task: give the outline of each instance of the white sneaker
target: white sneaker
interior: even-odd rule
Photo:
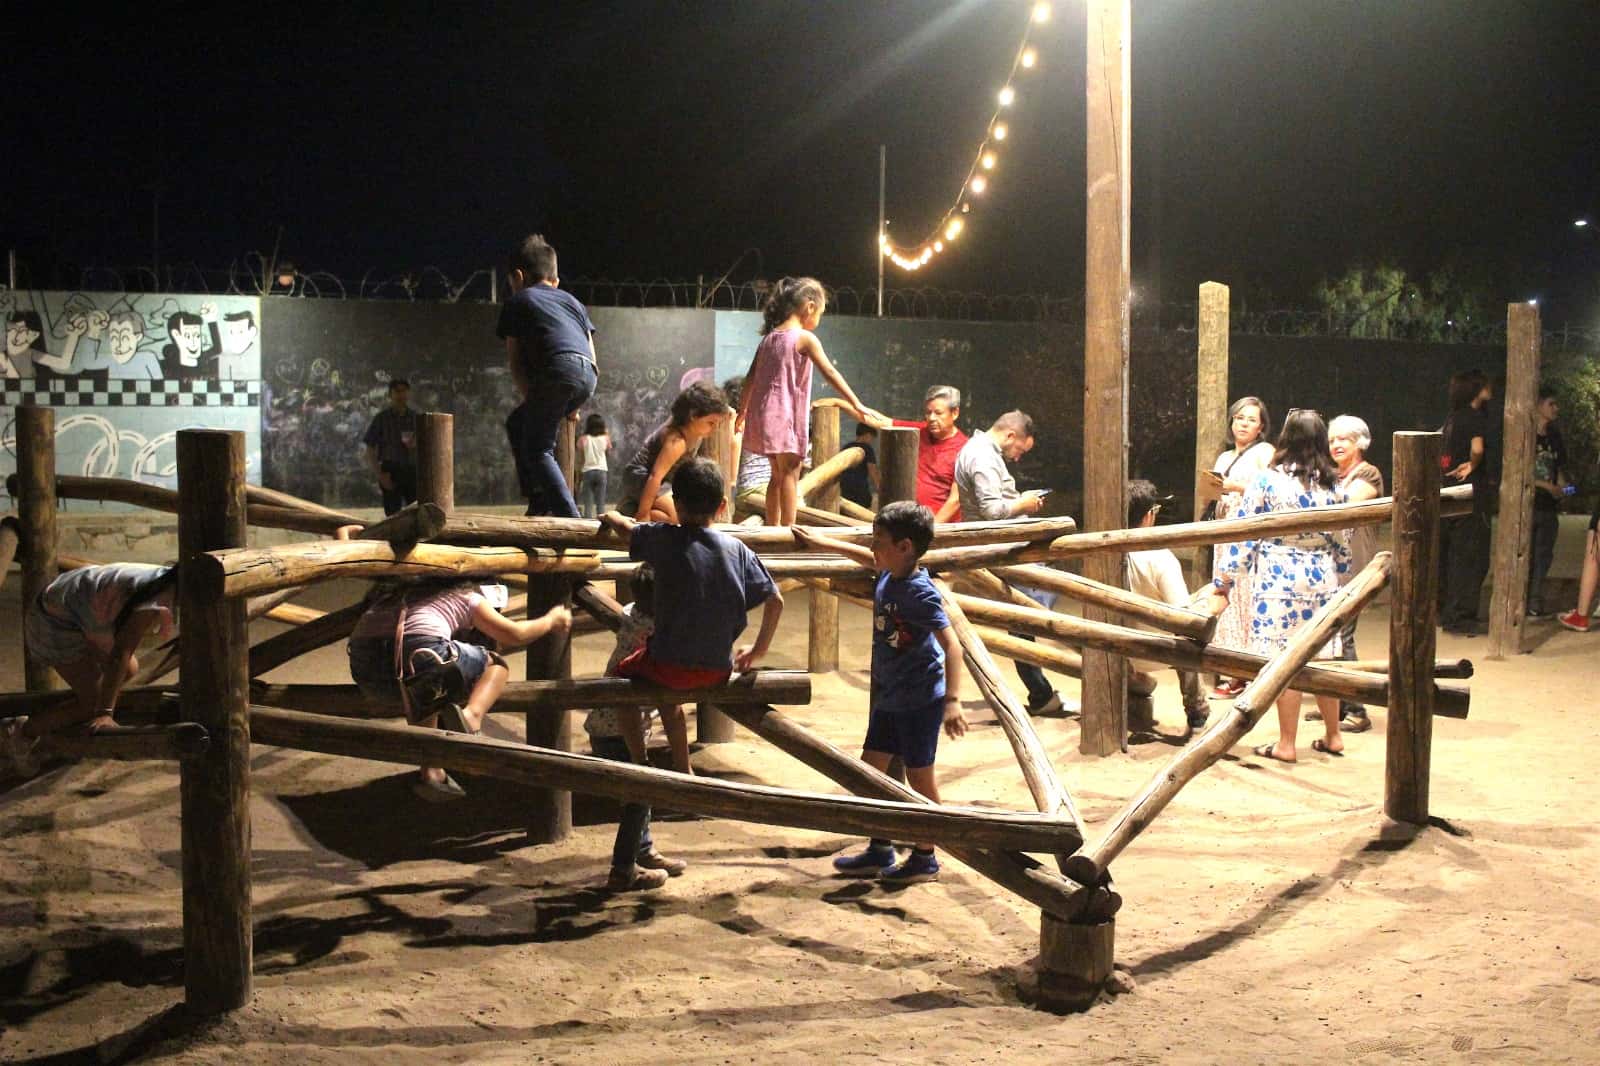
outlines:
[[[28,719],[25,715],[0,722],[0,753],[9,764],[14,775],[24,779],[33,777],[40,771],[35,752],[40,739],[27,737],[22,731]]]
[[[1064,705],[1059,693],[1052,692],[1050,698],[1044,703],[1036,707],[1028,707],[1029,714],[1042,715],[1048,715],[1061,712]]]

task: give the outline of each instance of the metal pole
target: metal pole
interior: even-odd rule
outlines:
[[[876,312],[878,317],[883,317],[884,285],[884,250],[883,245],[886,235],[885,203],[886,183],[886,147],[880,144],[879,155],[879,180],[877,266],[878,270]]]
[[[17,284],[17,260],[15,248],[8,250],[8,275],[9,283],[8,287],[11,291],[15,291]]]

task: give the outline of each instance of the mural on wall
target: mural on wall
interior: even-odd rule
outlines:
[[[59,473],[128,478],[172,487],[175,483],[175,434],[183,428],[237,429],[246,433],[247,469],[252,482],[260,478],[260,310],[258,298],[208,295],[0,291],[0,313],[6,329],[0,372],[0,475],[15,470],[15,409],[31,404],[56,408],[57,468]],[[102,505],[73,503],[73,509]]]

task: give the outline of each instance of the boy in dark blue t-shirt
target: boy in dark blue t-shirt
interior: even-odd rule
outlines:
[[[508,364],[523,410],[522,460],[532,480],[530,498],[539,498],[549,515],[579,518],[579,511],[554,454],[562,420],[570,416],[593,396],[597,382],[597,362],[593,343],[594,325],[580,300],[559,288],[556,251],[537,233],[524,239],[510,257],[508,276],[513,293],[503,307],[496,334],[506,342]]]
[[[917,565],[933,538],[933,512],[909,500],[885,505],[874,521],[869,562],[879,571],[875,582],[870,709],[862,760],[882,772],[896,755],[904,761],[908,784],[935,803],[940,803],[934,765],[941,726],[952,739],[964,735],[968,726],[958,700],[964,659],[939,595],[926,570]],[[884,884],[912,884],[936,880],[940,869],[931,844],[917,844],[905,862],[899,862],[891,840],[874,838],[864,851],[834,859],[834,867],[843,873],[878,877]],[[826,547],[867,563],[867,552],[848,544],[823,540]]]

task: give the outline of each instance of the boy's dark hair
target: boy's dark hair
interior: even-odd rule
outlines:
[[[521,270],[530,283],[542,281],[555,282],[559,276],[556,250],[539,234],[532,234],[523,239],[509,257],[508,266],[510,271]]]
[[[874,520],[874,528],[883,530],[895,540],[910,540],[918,559],[928,550],[934,535],[934,515],[930,509],[913,501],[897,501],[886,505],[881,509]]]
[[[584,435],[593,436],[603,435],[607,432],[605,418],[598,412],[594,412],[587,417],[584,431]]]
[[[1481,370],[1472,370],[1455,373],[1450,379],[1448,389],[1450,408],[1451,412],[1468,409],[1488,383],[1487,377]]]
[[[697,418],[712,414],[727,413],[728,403],[722,391],[715,386],[704,382],[694,382],[674,399],[671,409],[671,423],[675,426],[682,427]]]
[[[808,277],[784,277],[774,285],[763,309],[763,320],[762,335],[768,334],[803,308],[806,302],[811,301],[823,305],[826,301],[826,291],[818,280]]]
[[[404,378],[392,378],[388,385],[387,391],[391,393],[398,388],[410,388],[410,382]]]
[[[636,614],[642,614],[654,618],[655,579],[652,565],[645,563],[640,565],[631,583],[631,588]]]
[[[864,436],[876,437],[879,431],[868,423],[857,423],[855,431],[855,435],[858,439]]]
[[[1128,482],[1126,488],[1127,512],[1127,527],[1132,528],[1137,527],[1148,513],[1159,504],[1170,498],[1161,495],[1153,483],[1144,479],[1135,479]]]
[[[1537,398],[1537,402],[1541,403],[1547,399],[1557,399],[1557,390],[1551,385],[1546,384],[1539,387]]]
[[[712,460],[704,457],[696,457],[684,461],[673,474],[671,481],[673,499],[678,511],[681,523],[703,525],[712,521],[723,502],[725,483],[720,470]]]

